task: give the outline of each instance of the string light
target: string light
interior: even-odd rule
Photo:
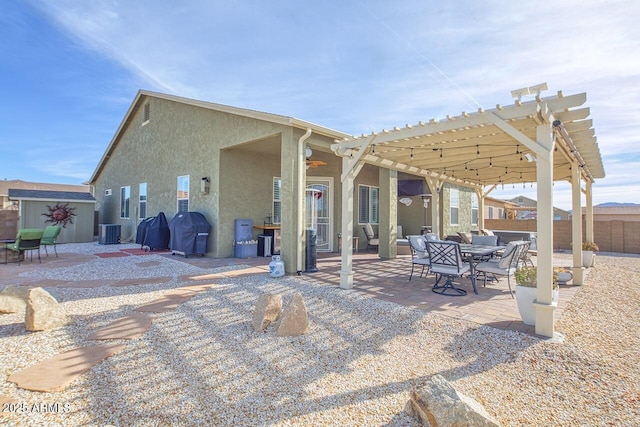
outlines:
[[[410,159],[414,160],[413,159],[414,157],[413,154],[413,146],[410,150]]]
[[[489,167],[490,169],[493,165],[492,164],[492,159],[490,156],[489,161],[490,159],[489,163]]]
[[[375,144],[373,144],[372,147],[372,154],[375,154]]]

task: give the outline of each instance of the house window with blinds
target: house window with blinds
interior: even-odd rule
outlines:
[[[375,224],[379,224],[379,188],[365,185],[358,185],[358,220],[359,224],[367,224],[365,223]]]
[[[273,177],[273,201],[272,224],[281,224],[282,201],[281,198],[282,181],[281,178]]]
[[[146,218],[147,196],[147,183],[140,183],[139,186],[139,219],[141,220]]]
[[[189,175],[184,176],[179,176],[177,179],[177,212],[187,212],[189,209]]]
[[[130,199],[131,193],[130,186],[121,187],[120,208],[120,218],[124,219],[129,218],[130,212]]]
[[[459,225],[459,189],[450,189],[450,221],[451,225]]]
[[[472,225],[477,225],[479,220],[478,216],[478,206],[479,206],[477,194],[473,193],[475,194],[472,194],[472,208],[471,212],[472,216]]]

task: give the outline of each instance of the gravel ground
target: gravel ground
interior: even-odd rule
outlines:
[[[146,255],[143,261],[157,261],[161,264],[145,269],[133,268],[137,257],[95,259],[87,265],[26,273],[32,277],[75,280],[172,277],[170,282],[121,287],[73,288],[48,288],[73,318],[72,325],[47,332],[25,333],[21,315],[0,315],[0,394],[27,403],[67,404],[68,412],[50,413],[4,414],[0,421],[9,425],[93,426],[224,425],[286,426],[291,425],[368,425],[413,426],[419,423],[405,410],[411,389],[435,374],[441,374],[462,392],[478,400],[505,426],[640,426],[640,310],[640,257],[599,253],[597,263],[555,327],[566,337],[564,343],[555,343],[511,331],[505,331],[369,298],[353,292],[309,284],[297,277],[273,279],[266,275],[220,280],[217,287],[197,295],[173,311],[157,314],[151,327],[140,339],[105,341],[126,344],[126,349],[91,369],[62,392],[42,393],[23,390],[6,381],[8,375],[66,350],[97,343],[86,339],[92,332],[162,294],[164,290],[178,286],[180,276],[221,271],[205,270],[160,255]],[[260,335],[251,328],[251,314],[257,297],[263,292],[282,293],[286,304],[295,292],[301,292],[307,305],[311,325],[309,333],[300,337],[277,337],[273,328]],[[108,246],[85,245],[61,245],[60,250],[80,253],[105,252]]]

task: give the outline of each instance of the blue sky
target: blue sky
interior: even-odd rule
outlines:
[[[461,113],[511,103],[510,90],[546,82],[550,85],[546,95],[586,92],[607,177],[594,184],[594,202],[640,202],[640,138],[637,131],[640,113],[640,3],[626,1],[566,1],[553,3],[500,1],[327,1],[305,2],[289,0],[258,1],[70,0],[27,1],[7,0],[0,14],[0,179],[77,184],[88,180],[139,88],[300,118],[354,135]],[[553,204],[564,209],[571,209],[570,187],[557,182]],[[535,188],[521,186],[492,192],[493,197],[507,198],[522,194],[535,197]]]

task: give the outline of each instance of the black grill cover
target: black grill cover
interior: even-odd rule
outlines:
[[[148,217],[150,218],[143,219],[140,223],[137,228],[136,237],[136,244],[140,244],[142,246],[144,245],[144,241],[149,224],[154,218],[155,217]]]
[[[147,227],[145,237],[143,242],[143,246],[147,246],[151,250],[157,249],[158,250],[163,250],[168,249],[169,245],[170,235],[169,226],[164,213],[160,212],[157,216],[152,218]]]
[[[211,227],[204,216],[198,212],[180,212],[169,222],[170,237],[169,246],[172,251],[179,252],[186,256],[193,254],[201,254],[203,255],[207,253],[207,240]]]

